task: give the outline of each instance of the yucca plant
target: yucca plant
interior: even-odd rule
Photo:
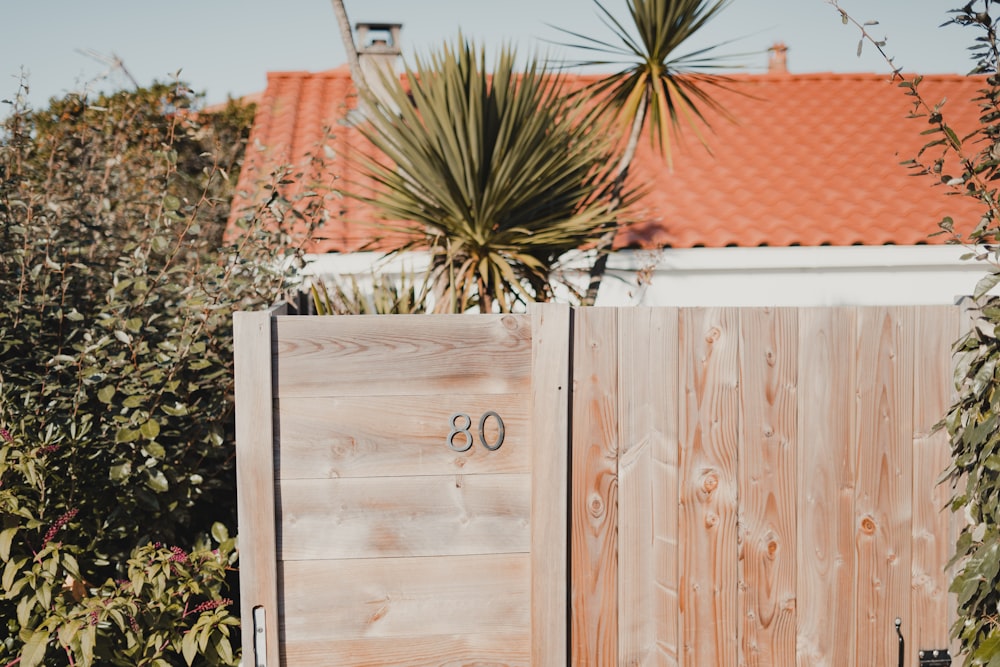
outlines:
[[[356,275],[350,275],[332,280],[319,280],[309,285],[309,292],[315,313],[319,315],[364,314],[414,314],[426,312],[428,303],[426,280],[415,280],[413,275],[403,271],[396,280],[392,275],[379,274],[373,271],[370,275],[370,281],[360,281]]]
[[[594,101],[601,113],[615,121],[625,142],[614,174],[613,207],[621,206],[626,181],[642,130],[648,123],[652,144],[671,165],[671,136],[686,125],[707,148],[701,128],[707,125],[704,110],[709,109],[726,116],[726,112],[711,95],[711,89],[728,86],[727,78],[710,74],[725,65],[730,58],[717,55],[718,45],[686,52],[682,51],[685,44],[728,5],[731,0],[626,0],[631,23],[620,22],[599,0],[594,0],[603,21],[613,35],[607,39],[600,39],[565,30],[560,31],[578,40],[566,45],[584,50],[592,56],[573,64],[581,66],[621,67],[618,71],[600,79],[581,91],[581,95]],[[613,228],[599,243],[585,302],[592,304],[595,300],[614,238]]]
[[[490,74],[486,71],[484,51],[459,36],[458,41],[407,66],[402,80],[385,78],[386,97],[368,99],[369,119],[360,129],[384,158],[365,160],[360,172],[377,182],[376,194],[365,199],[375,206],[392,232],[405,234],[398,251],[417,249],[430,252],[436,311],[462,312],[477,307],[481,312],[508,311],[520,303],[553,298],[553,268],[566,252],[596,243],[614,222],[608,165],[613,162],[613,147],[580,100],[563,94],[562,79],[531,58],[522,72],[515,72],[516,51],[503,47]]]

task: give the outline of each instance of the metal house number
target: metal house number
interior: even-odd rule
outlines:
[[[505,436],[505,432],[503,420],[497,412],[491,410],[482,414],[478,426],[478,438],[483,447],[490,451],[496,451],[502,446]],[[451,429],[446,437],[446,444],[453,450],[460,453],[470,450],[474,443],[474,439],[471,429],[473,421],[467,413],[454,413],[450,419]],[[487,422],[490,418],[495,420],[497,427],[496,439],[492,442],[488,442],[485,429]]]

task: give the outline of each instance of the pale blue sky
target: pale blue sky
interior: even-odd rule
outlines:
[[[166,3],[147,0],[0,0],[0,99],[13,95],[22,66],[28,72],[32,104],[43,105],[48,97],[75,90],[108,70],[107,66],[77,50],[117,55],[142,84],[157,78],[169,80],[176,71],[197,90],[206,92],[210,103],[264,89],[267,70],[322,70],[342,64],[345,60],[329,0],[172,0]],[[591,0],[345,0],[351,21],[403,22],[403,54],[424,51],[454,37],[459,29],[492,47],[507,39],[526,52],[535,49],[570,55],[542,41],[561,37],[548,23],[597,36],[607,36]],[[696,47],[738,38],[728,51],[749,53],[742,61],[750,72],[760,72],[766,67],[765,48],[781,40],[789,46],[789,67],[792,72],[835,71],[888,71],[884,62],[868,47],[860,59],[855,56],[858,34],[854,28],[842,25],[835,10],[824,0],[736,0],[704,32]],[[971,63],[966,53],[972,32],[956,27],[938,28],[959,0],[842,0],[841,6],[861,20],[879,20],[875,35],[888,38],[887,49],[906,70],[925,73],[967,72]],[[622,16],[626,0],[605,0],[604,5]],[[123,84],[120,76],[102,84],[106,88]]]

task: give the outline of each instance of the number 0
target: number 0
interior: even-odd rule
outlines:
[[[499,449],[503,443],[505,434],[504,424],[499,414],[494,411],[488,411],[483,414],[479,422],[479,439],[484,448],[490,451],[495,451]],[[497,423],[498,432],[496,441],[491,444],[487,442],[485,431],[485,425],[489,417],[494,417]]]

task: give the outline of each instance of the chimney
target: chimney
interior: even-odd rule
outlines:
[[[397,75],[397,64],[401,54],[400,43],[402,24],[394,23],[359,23],[355,24],[356,38],[361,71],[372,93],[381,101],[389,106],[393,106],[385,93],[383,78],[394,79]]]
[[[768,64],[768,74],[788,74],[789,72],[787,65],[787,55],[788,47],[782,42],[776,42],[773,46],[768,49],[770,56]]]

